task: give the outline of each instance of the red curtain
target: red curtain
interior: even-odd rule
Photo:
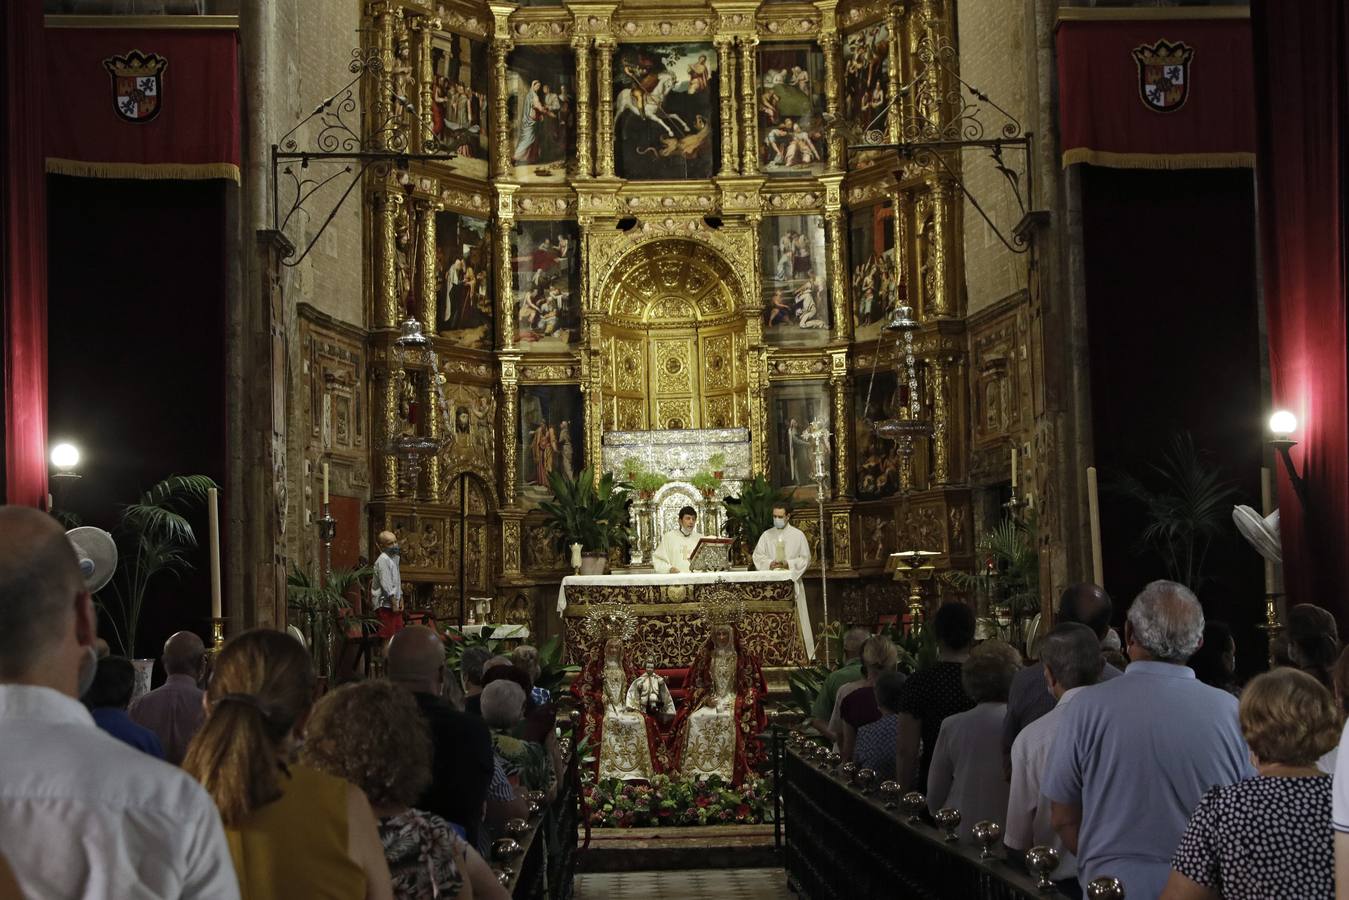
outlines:
[[[1252,7],[1259,133],[1258,159],[1259,207],[1274,406],[1292,410],[1301,422],[1293,457],[1305,474],[1309,488],[1306,509],[1299,503],[1284,472],[1280,469],[1279,493],[1288,602],[1316,602],[1335,611],[1343,631],[1349,623],[1349,401],[1346,317],[1345,193],[1349,130],[1349,18],[1343,0],[1254,0]]]
[[[0,47],[3,51],[4,84],[0,86],[1,122],[0,192],[3,196],[2,249],[4,316],[4,394],[5,492],[7,503],[45,507],[47,494],[46,440],[47,410],[45,188],[42,122],[44,71],[43,19],[40,0],[10,0],[0,13]]]

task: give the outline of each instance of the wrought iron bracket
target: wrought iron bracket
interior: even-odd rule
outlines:
[[[281,260],[283,266],[295,267],[307,257],[366,174],[383,177],[396,170],[407,170],[412,162],[450,160],[458,156],[438,137],[421,141],[418,149],[408,134],[421,132],[421,121],[411,101],[395,92],[387,81],[384,62],[378,49],[353,49],[348,67],[351,79],[301,119],[271,147],[271,177],[273,229],[284,234],[298,217],[311,218],[310,201],[317,205],[318,197],[330,198],[338,190],[320,224],[298,255],[293,250]],[[362,121],[361,97],[388,97],[388,115],[367,129]],[[317,130],[310,142],[302,148],[296,134],[311,123]],[[283,183],[286,199],[283,207]]]

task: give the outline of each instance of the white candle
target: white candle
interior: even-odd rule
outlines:
[[[1011,448],[1011,486],[1014,490],[1017,486],[1018,476],[1018,451],[1015,446]]]
[[[1271,471],[1269,467],[1261,467],[1261,478],[1262,515],[1268,517],[1273,510]],[[1266,558],[1264,561],[1265,591],[1268,596],[1276,593],[1275,572],[1275,564]]]
[[[1095,584],[1104,587],[1100,521],[1097,471],[1095,467],[1088,467],[1086,471],[1087,479],[1093,578]]]
[[[221,578],[220,555],[219,524],[218,492],[217,488],[209,488],[208,493],[208,517],[211,594],[211,616],[218,619],[222,617]]]
[[[322,468],[323,484],[322,501],[325,507],[329,504],[329,464],[324,461]]]
[[[774,561],[777,563],[786,564],[785,543],[782,538],[778,538],[775,543],[775,554]]]
[[[580,568],[582,561],[582,545],[578,542],[570,544],[571,558],[571,564],[573,568]]]

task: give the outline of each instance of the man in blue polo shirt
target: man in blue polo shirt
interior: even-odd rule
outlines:
[[[1067,849],[1077,854],[1081,884],[1103,876],[1119,877],[1130,897],[1158,897],[1168,879],[1172,856],[1194,808],[1209,789],[1255,775],[1238,721],[1238,702],[1230,693],[1200,683],[1186,663],[1201,643],[1205,619],[1198,600],[1188,588],[1174,582],[1158,581],[1149,584],[1129,608],[1124,639],[1131,662],[1123,676],[1084,691],[1064,713],[1041,791],[1052,803],[1052,823]]]

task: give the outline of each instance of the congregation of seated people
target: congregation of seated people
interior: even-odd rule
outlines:
[[[131,703],[135,671],[129,659],[99,654],[94,607],[78,561],[59,523],[35,509],[0,506],[0,897],[293,898],[509,898],[482,852],[509,820],[529,816],[528,791],[554,792],[561,775],[549,697],[534,689],[539,654],[523,647],[507,658],[465,649],[462,678],[448,670],[445,643],[430,627],[413,626],[396,633],[386,648],[387,676],[320,692],[310,653],[300,641],[281,631],[254,629],[231,638],[218,653],[203,686],[205,648],[190,632],[175,634],[163,647],[166,683]],[[467,698],[462,709],[450,697]]]
[[[1236,644],[1227,624],[1206,620],[1196,596],[1181,584],[1158,580],[1136,596],[1123,617],[1123,654],[1113,653],[1112,602],[1102,587],[1074,584],[1060,598],[1054,625],[1035,647],[1038,659],[1025,666],[1018,651],[1000,640],[976,641],[976,617],[964,603],[944,602],[931,618],[938,659],[908,676],[895,671],[895,649],[888,638],[855,628],[843,633],[844,661],[823,681],[809,724],[849,762],[924,795],[930,814],[946,806],[960,811],[962,841],[979,820],[999,823],[1010,862],[1018,865],[1031,847],[1051,847],[1059,853],[1054,885],[1063,896],[1081,897],[1086,884],[1106,876],[1118,879],[1128,896],[1172,900],[1330,898],[1349,895],[1349,744],[1341,737],[1349,707],[1349,650],[1342,651],[1333,616],[1310,604],[1292,606],[1286,628],[1271,644],[1271,669],[1242,686],[1236,677]]]

